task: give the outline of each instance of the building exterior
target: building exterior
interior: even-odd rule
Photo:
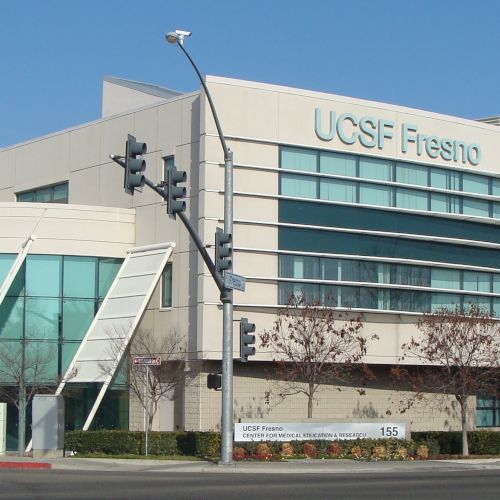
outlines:
[[[472,121],[398,106],[309,91],[209,76],[206,81],[214,100],[225,135],[234,154],[234,272],[247,277],[246,292],[235,292],[235,358],[239,357],[237,320],[245,316],[257,325],[257,333],[271,327],[277,311],[293,292],[363,314],[365,333],[378,335],[379,340],[370,344],[365,360],[380,375],[363,396],[347,385],[340,392],[325,388],[317,397],[313,416],[323,419],[383,419],[394,404],[386,369],[400,361],[401,345],[418,333],[415,324],[420,314],[444,306],[473,302],[500,316],[500,131],[497,120]],[[170,162],[188,173],[187,213],[209,251],[213,252],[215,229],[223,224],[223,156],[212,116],[203,92],[185,94],[115,78],[104,79],[102,119],[0,150],[0,214],[0,280],[4,278],[26,239],[36,236],[17,279],[0,307],[0,342],[19,342],[30,335],[56,346],[53,377],[62,376],[130,247],[175,241],[174,254],[141,319],[140,327],[162,336],[175,329],[186,334],[190,356],[203,371],[171,401],[165,401],[154,424],[156,429],[214,429],[220,425],[220,394],[206,389],[206,374],[220,369],[222,338],[222,312],[218,290],[181,222],[169,218],[160,196],[146,188],[132,197],[123,191],[123,170],[109,159],[110,154],[123,154],[127,133],[148,144],[146,177],[160,183]],[[291,420],[306,417],[307,400],[297,395],[278,403],[267,396],[273,387],[273,354],[257,348],[257,355],[247,363],[234,362],[234,418]],[[101,416],[100,425],[142,427],[142,412],[120,384],[107,400],[111,417]],[[406,416],[414,430],[459,429],[458,413],[417,407]],[[500,410],[494,401],[478,399],[475,421],[478,426],[497,427]],[[77,428],[96,388],[88,385],[67,412]]]

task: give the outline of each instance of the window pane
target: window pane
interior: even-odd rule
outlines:
[[[96,294],[96,281],[97,259],[93,257],[70,257],[66,256],[64,259],[64,275],[63,292],[65,297],[86,298],[94,298]]]
[[[28,192],[26,193],[22,193],[17,195],[17,201],[20,202],[34,202],[35,200],[35,193],[33,192]]]
[[[425,292],[402,290],[391,290],[390,293],[391,309],[395,310],[413,312],[428,312],[431,308],[431,294]]]
[[[340,293],[340,307],[353,308],[359,307],[359,287],[342,286],[339,287]]]
[[[464,295],[463,300],[463,306],[465,313],[469,309],[471,304],[473,304],[480,308],[483,313],[490,314],[491,302],[490,297],[479,296],[473,295]]]
[[[448,269],[432,268],[431,271],[431,287],[436,288],[451,289],[460,290],[461,286],[461,278],[459,270]]]
[[[64,342],[62,345],[62,375],[64,375],[69,367],[70,364],[73,359],[80,344],[79,342]]]
[[[492,178],[492,195],[496,196],[500,196],[500,178]]]
[[[0,339],[18,339],[22,337],[23,333],[23,319],[24,299],[15,297],[5,297],[0,306]]]
[[[280,277],[290,278],[311,279],[315,279],[319,277],[319,259],[315,257],[288,255],[282,255],[280,258]]]
[[[82,340],[88,329],[94,317],[95,308],[95,304],[94,300],[83,300],[63,299],[63,322],[62,326],[63,330],[63,338],[67,340]]]
[[[494,274],[496,273],[492,274],[492,284],[493,288],[492,289],[493,293],[500,293],[500,274]]]
[[[359,307],[363,308],[372,309],[378,309],[378,290],[374,288],[360,287],[360,292]]]
[[[40,339],[52,339],[57,340],[58,338],[60,303],[59,299],[47,298],[25,298],[25,334],[27,338]]]
[[[68,201],[68,185],[69,184],[65,183],[64,184],[60,184],[53,187],[53,201],[56,202],[63,203],[67,203]]]
[[[428,171],[427,167],[416,165],[410,165],[402,163],[396,163],[396,182],[404,184],[411,184],[416,185],[427,186]]]
[[[388,186],[380,186],[375,184],[371,184],[361,183],[360,185],[359,202],[362,204],[366,204],[382,206],[391,206],[391,188]]]
[[[378,159],[370,158],[360,158],[360,178],[379,180],[390,181],[392,180],[391,171],[391,162],[387,160]]]
[[[365,282],[376,283],[378,282],[378,276],[379,264],[375,262],[367,261],[359,261],[359,281]]]
[[[326,306],[335,307],[339,306],[340,302],[340,287],[336,286],[327,285],[323,285],[320,287],[321,299],[320,297],[321,304]]]
[[[320,263],[321,267],[321,279],[335,281],[339,279],[339,261],[335,259],[321,259]]]
[[[15,260],[16,256],[12,254],[0,254],[0,284],[3,283]]]
[[[299,299],[304,293],[306,303],[313,304],[319,300],[319,285],[296,283],[291,283],[288,282],[284,283],[279,283],[279,298],[280,304],[288,304],[292,295]]]
[[[38,202],[50,202],[52,199],[52,188],[49,187],[47,188],[40,189],[35,192],[35,201]]]
[[[35,377],[39,381],[48,381],[55,382],[57,378],[58,356],[57,347],[57,343],[34,341],[26,343],[26,361],[27,365],[26,374],[26,378],[28,382],[32,381]]]
[[[61,293],[61,263],[62,259],[60,256],[40,255],[28,255],[26,261],[26,295],[31,296],[60,297]]]
[[[435,193],[430,193],[431,207],[431,211],[446,213],[448,212],[448,196],[443,194]]]
[[[340,271],[339,280],[344,281],[359,281],[359,262],[352,260],[340,260]]]
[[[446,309],[452,312],[458,306],[460,306],[460,297],[459,295],[439,293],[432,293],[432,305],[431,309],[433,313],[440,309]]]
[[[489,184],[488,177],[473,174],[463,173],[463,191],[468,192],[482,194],[489,194]]]
[[[313,150],[294,148],[290,148],[282,147],[280,151],[281,153],[281,168],[304,171],[311,172],[317,172],[317,152]]]
[[[454,190],[458,191],[460,188],[460,176],[458,172],[450,171],[442,169],[436,168],[431,168],[431,186],[442,189]]]
[[[416,266],[397,264],[391,265],[391,283],[396,284],[418,286],[430,286],[430,269],[422,266]]]
[[[121,259],[103,258],[99,258],[98,267],[99,265],[98,278],[98,290],[99,298],[103,298],[107,293],[113,282],[122,264]]]
[[[493,207],[493,218],[498,219],[500,219],[500,203],[494,202],[492,203]]]
[[[164,270],[163,274],[162,283],[162,307],[172,307],[172,263],[167,263]]]
[[[415,190],[407,189],[397,188],[396,193],[396,206],[402,208],[414,209],[419,210],[427,210],[427,193]]]
[[[345,181],[337,179],[330,179],[320,178],[320,199],[334,201],[356,203],[356,183],[352,181]]]
[[[334,153],[320,152],[320,173],[349,176],[356,177],[356,159],[354,156],[342,154]]]
[[[314,177],[305,176],[289,174],[281,174],[280,178],[281,180],[281,194],[287,196],[294,196],[306,198],[317,198],[317,179]]]
[[[463,214],[470,215],[475,215],[480,216],[489,217],[489,205],[488,201],[465,197],[463,199]]]
[[[490,292],[490,273],[464,271],[463,276],[463,289],[465,290],[483,292]]]

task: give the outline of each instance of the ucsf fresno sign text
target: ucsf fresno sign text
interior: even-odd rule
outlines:
[[[359,142],[363,147],[383,149],[386,142],[394,139],[396,125],[394,121],[386,119],[377,119],[371,116],[357,117],[354,113],[347,112],[339,115],[334,111],[330,111],[328,117],[323,122],[323,114],[321,108],[315,108],[315,132],[318,138],[324,141],[333,141],[336,136],[345,144],[351,145]],[[402,123],[400,133],[401,152],[405,154],[411,151],[416,151],[417,156],[427,155],[431,159],[441,158],[446,161],[468,163],[474,166],[479,165],[482,155],[480,146],[474,143],[468,144],[464,141],[424,134],[420,132],[417,126],[409,123]]]

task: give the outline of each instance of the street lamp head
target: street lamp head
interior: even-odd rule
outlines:
[[[187,31],[179,30],[174,31],[176,32],[171,32],[167,33],[165,37],[168,43],[174,44],[177,43],[183,45],[184,39],[186,37],[187,37],[191,36],[191,32]]]

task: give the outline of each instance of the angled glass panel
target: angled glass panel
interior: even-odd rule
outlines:
[[[64,256],[63,293],[65,297],[82,298],[93,298],[96,296],[97,258],[90,257]]]
[[[290,174],[286,174],[282,173],[280,177],[281,187],[281,194],[287,196],[293,196],[305,198],[317,198],[317,179],[314,177]]]
[[[397,163],[396,165],[396,182],[404,184],[427,186],[428,178],[428,167],[413,164]]]
[[[352,181],[346,181],[338,179],[332,179],[320,178],[320,199],[334,201],[354,203],[356,202],[356,182]]]
[[[34,202],[35,200],[35,193],[32,191],[29,192],[17,194],[17,201],[20,202]]]
[[[364,183],[360,183],[359,192],[359,203],[362,204],[382,206],[391,206],[391,187],[389,186],[380,185]]]
[[[428,197],[427,192],[409,189],[397,188],[396,191],[396,206],[402,208],[412,209],[419,210],[427,210],[427,201]]]
[[[320,172],[327,174],[349,176],[356,177],[356,157],[351,155],[336,153],[320,152]]]
[[[283,147],[280,150],[281,156],[281,160],[280,164],[281,168],[311,172],[317,172],[317,152],[313,150]]]
[[[63,333],[63,338],[67,340],[82,340],[94,318],[95,310],[95,300],[63,299],[63,319],[62,323]]]
[[[46,187],[48,188],[38,189],[35,193],[35,202],[51,202],[52,200],[52,188],[50,187]]]
[[[373,158],[360,158],[360,172],[359,174],[360,178],[377,180],[390,181],[392,180],[391,170],[392,164],[390,160],[377,159]]]
[[[61,269],[62,259],[60,256],[44,255],[28,255],[26,259],[26,296],[58,297],[61,295]]]

